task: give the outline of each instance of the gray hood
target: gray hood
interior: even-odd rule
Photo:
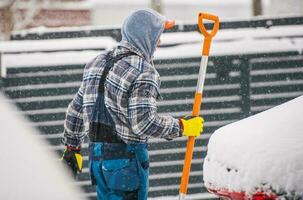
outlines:
[[[149,63],[152,60],[155,49],[156,49],[157,43],[164,29],[165,17],[154,11],[150,9],[145,9],[136,11],[126,18],[123,24],[121,29],[122,37],[122,41],[126,41],[138,49]]]

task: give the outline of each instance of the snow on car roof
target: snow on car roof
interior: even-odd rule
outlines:
[[[303,95],[297,98],[268,110],[247,118],[225,126],[217,130],[211,137],[209,141],[207,157],[205,159],[203,176],[206,186],[212,189],[224,189],[232,191],[252,193],[258,188],[266,191],[270,189],[275,192],[287,192],[288,195],[294,192],[299,196],[303,196],[303,125],[302,121],[303,111]]]

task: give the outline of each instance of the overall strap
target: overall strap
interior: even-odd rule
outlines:
[[[114,130],[114,124],[109,124],[104,122],[91,121],[89,127],[89,137],[91,142],[98,142],[117,143],[124,143]],[[101,96],[102,101],[99,99],[102,103],[102,107],[103,109],[102,113],[105,118],[110,118],[112,122],[109,123],[114,123],[109,115],[109,114],[105,107],[104,102],[104,96],[105,84],[106,78],[111,68],[113,67],[114,63],[123,58],[132,55],[136,55],[135,53],[131,52],[129,52],[117,55],[118,56],[113,56],[113,52],[112,51],[107,54],[106,55],[105,60],[106,58],[105,68],[104,66],[103,72],[101,76],[100,81],[98,88],[98,95]],[[98,101],[98,97],[97,100]]]
[[[126,57],[133,55],[138,55],[133,52],[129,52],[117,55],[118,56],[113,56],[113,52],[112,51],[107,54],[107,59],[105,67],[101,76],[101,77],[98,90],[99,93],[104,93],[104,87],[106,79],[107,76],[111,68],[113,67],[114,63]]]

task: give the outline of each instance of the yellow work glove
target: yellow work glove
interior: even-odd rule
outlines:
[[[196,136],[194,137],[200,136],[201,132],[202,134],[204,123],[204,119],[201,117],[190,117],[188,118],[181,118],[180,120],[181,126],[182,124],[183,134],[185,136]]]
[[[78,172],[82,172],[82,168],[83,162],[82,156],[80,152],[81,150],[81,148],[77,148],[68,146],[67,145],[63,153],[61,160],[64,160],[71,170],[74,176],[76,176]]]

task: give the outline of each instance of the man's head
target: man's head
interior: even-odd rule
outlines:
[[[166,20],[166,18],[155,11],[150,9],[139,10],[134,12],[129,16],[125,20],[122,26],[121,30],[122,36],[122,40],[126,41],[130,43],[141,51],[147,60],[150,61],[153,55],[161,36],[162,32],[166,29],[172,28],[174,25],[174,21],[170,21]]]

